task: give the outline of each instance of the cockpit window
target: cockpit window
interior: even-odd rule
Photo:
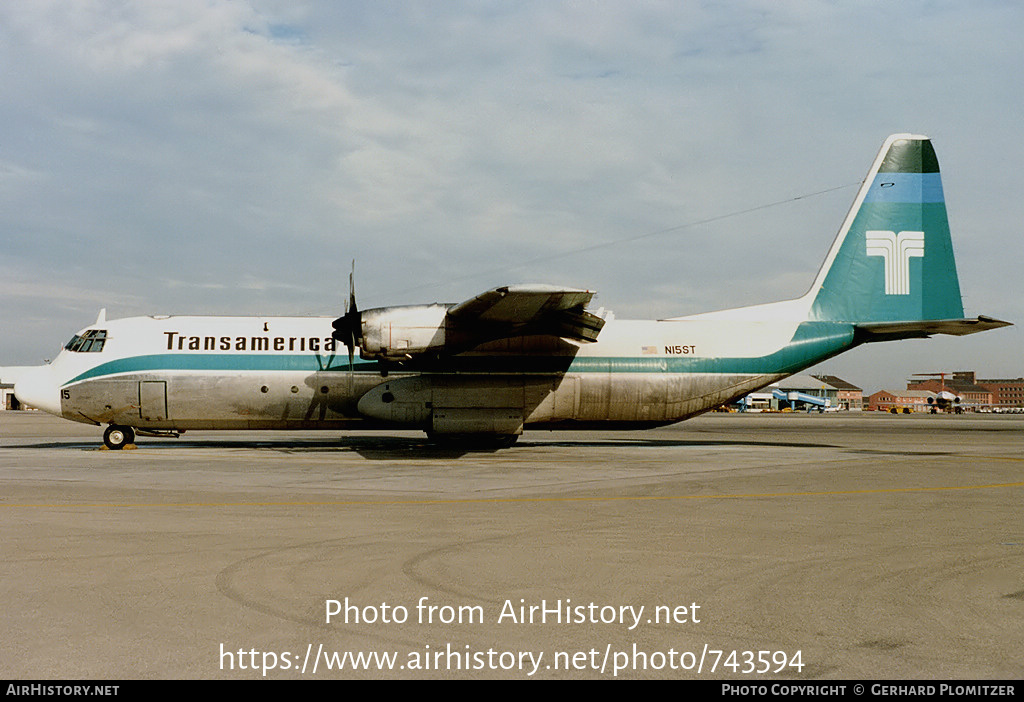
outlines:
[[[83,332],[81,336],[76,335],[65,345],[65,349],[74,352],[102,352],[107,336],[106,330],[97,330],[93,329]]]

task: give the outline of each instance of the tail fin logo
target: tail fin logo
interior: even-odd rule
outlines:
[[[925,252],[925,236],[923,231],[902,231],[898,233],[881,230],[868,230],[866,234],[866,255],[871,256],[880,256],[884,259],[885,295],[908,295],[910,291],[910,258],[923,257]]]

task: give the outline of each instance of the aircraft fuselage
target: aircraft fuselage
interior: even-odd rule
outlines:
[[[97,424],[117,424],[147,430],[224,429],[305,429],[394,426],[453,431],[464,421],[467,430],[517,434],[523,426],[574,427],[612,425],[650,426],[674,422],[699,414],[849,347],[854,339],[851,324],[748,321],[698,317],[659,321],[609,321],[597,343],[575,343],[552,337],[528,336],[498,340],[453,357],[420,358],[407,363],[364,361],[356,354],[350,371],[347,347],[331,338],[332,318],[238,317],[171,317],[131,318],[104,322],[102,350],[63,351],[47,369],[60,392],[59,414],[67,419]],[[814,327],[814,339],[804,330],[805,343],[791,344],[807,326]]]

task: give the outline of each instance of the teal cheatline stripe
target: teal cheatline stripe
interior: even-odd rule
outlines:
[[[749,358],[737,357],[708,358],[692,357],[577,357],[568,362],[557,357],[453,357],[444,369],[432,367],[428,372],[452,372],[518,374],[543,373],[549,374],[574,373],[649,373],[766,374],[793,373],[850,348],[854,335],[853,325],[828,322],[805,322],[799,326],[792,340],[786,347],[766,356]],[[315,356],[234,354],[161,354],[126,358],[104,363],[77,376],[64,385],[113,375],[142,372],[214,371],[225,372],[256,371],[348,372],[347,357],[335,356],[332,364],[321,368]],[[359,362],[354,365],[355,372],[379,372],[376,362]],[[465,369],[462,361],[470,362]]]
[[[922,174],[910,173],[888,173],[877,175],[863,202],[868,203],[885,202],[896,203],[944,203],[944,196],[939,172]]]
[[[879,173],[935,173],[940,172],[938,162],[930,140],[910,139],[902,139],[894,142],[890,147],[879,169]]]
[[[198,354],[157,354],[119,359],[96,366],[68,381],[65,385],[93,378],[124,373],[167,370],[174,371],[188,370],[205,371],[299,371],[311,372],[322,371],[337,372],[348,371],[348,358],[340,355],[321,357],[311,355]],[[375,362],[354,362],[353,370],[377,369]]]

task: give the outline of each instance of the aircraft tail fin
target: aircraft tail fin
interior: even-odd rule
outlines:
[[[930,139],[921,135],[897,134],[886,139],[874,162],[810,291],[810,319],[865,324],[959,319],[964,316],[938,163]]]

